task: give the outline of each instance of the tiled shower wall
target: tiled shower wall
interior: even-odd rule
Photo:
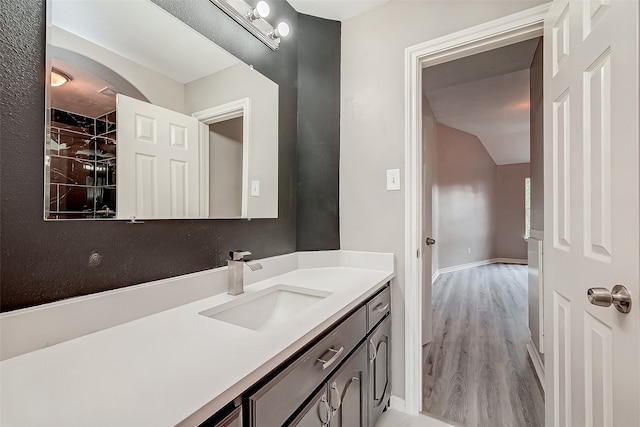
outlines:
[[[46,165],[46,175],[49,179],[48,186],[46,219],[84,219],[113,218],[116,213],[116,113],[113,111],[97,118],[93,118],[57,109],[51,109],[49,140],[47,142]]]

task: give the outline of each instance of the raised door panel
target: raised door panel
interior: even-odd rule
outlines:
[[[299,413],[292,422],[285,424],[286,426],[307,427],[325,427],[329,426],[331,415],[331,410],[329,405],[329,401],[326,384],[322,388]]]
[[[339,370],[328,382],[329,392],[329,399],[331,411],[331,416],[330,427],[366,427],[366,423],[367,403],[366,398],[367,352],[366,343],[363,343],[350,359]]]
[[[545,295],[545,305],[553,308],[553,314],[545,319],[545,348],[550,357],[546,366],[546,426],[637,426],[640,412],[640,310],[634,308],[626,315],[613,308],[589,304],[587,289],[603,287],[610,291],[616,284],[624,285],[635,300],[640,292],[640,166],[639,134],[640,122],[638,65],[639,49],[638,31],[640,18],[638,1],[616,0],[596,0],[574,1],[554,0],[545,23],[545,68],[544,75],[545,121],[545,225]]]
[[[389,315],[374,331],[371,335],[368,341],[368,357],[369,361],[368,376],[368,380],[369,384],[368,389],[368,417],[369,425],[374,425],[387,404],[390,394],[390,348],[391,344],[390,337],[391,318]]]
[[[194,218],[199,216],[199,145],[198,122],[195,118],[118,94],[117,98],[118,142],[117,169],[119,187],[117,191],[118,218],[166,219],[171,218]]]

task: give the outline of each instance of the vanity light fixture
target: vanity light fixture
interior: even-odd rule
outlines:
[[[209,0],[214,4],[273,50],[277,50],[279,48],[281,37],[286,37],[290,32],[289,26],[286,23],[282,22],[275,28],[264,19],[270,14],[270,8],[267,2],[263,0],[259,1],[254,8],[248,4],[243,0]]]
[[[56,68],[52,67],[51,71],[50,82],[51,86],[54,87],[59,87],[72,80],[72,78],[68,75],[60,70]]]

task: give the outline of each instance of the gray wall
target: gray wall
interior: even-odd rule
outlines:
[[[314,211],[305,208],[314,185],[298,187],[297,162],[312,150],[314,161],[310,166],[318,173],[309,177],[307,184],[319,181],[325,172],[338,169],[338,137],[333,137],[331,144],[311,146],[296,143],[298,136],[298,104],[339,100],[339,72],[327,76],[324,72],[327,67],[339,70],[340,46],[340,24],[319,22],[309,30],[305,18],[298,24],[298,14],[287,2],[271,2],[272,16],[288,21],[293,36],[283,40],[279,51],[273,52],[207,0],[153,0],[158,4],[278,84],[279,90],[279,218],[272,220],[192,220],[148,221],[143,225],[131,225],[121,221],[95,221],[47,222],[43,220],[43,176],[45,33],[45,0],[16,1],[0,0],[0,33],[3,59],[0,63],[3,85],[1,97],[0,150],[1,237],[0,242],[0,298],[2,311],[11,310],[211,268],[223,265],[228,257],[228,250],[238,248],[251,250],[258,258],[296,251],[297,222],[305,224],[309,215],[322,227],[322,239],[318,230],[305,240],[305,249],[339,248],[336,182],[321,192],[314,193]],[[298,42],[304,42],[306,31],[313,31],[312,52],[319,52],[326,42],[332,51],[323,58],[323,67],[316,70],[309,56],[299,57]],[[338,118],[315,123],[317,116],[308,116],[308,122],[335,135],[339,134]],[[94,250],[103,255],[102,262],[98,267],[88,266],[89,257]],[[298,67],[306,71],[298,92]],[[324,81],[324,85],[314,85],[315,78]]]
[[[496,213],[496,258],[527,259],[527,244],[524,239],[525,229],[525,178],[529,178],[529,163],[520,163],[522,164],[497,165],[497,195],[496,200],[497,204]]]
[[[340,73],[341,27],[340,22],[326,20],[311,16],[300,14],[298,23],[300,28],[305,30],[294,35],[299,39],[299,64],[298,73],[299,83],[298,126],[297,142],[298,152],[298,171],[297,237],[297,250],[333,249],[339,246],[339,196],[340,118]]]
[[[470,134],[438,123],[437,128],[437,178],[436,183],[438,194],[438,241],[437,245],[439,268],[443,268],[495,258],[496,250],[496,165],[478,138]]]

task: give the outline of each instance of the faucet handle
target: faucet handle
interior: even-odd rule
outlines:
[[[233,250],[235,251],[229,251],[229,256],[231,260],[238,261],[244,260],[245,255],[246,256],[251,255],[251,252],[247,251]]]

